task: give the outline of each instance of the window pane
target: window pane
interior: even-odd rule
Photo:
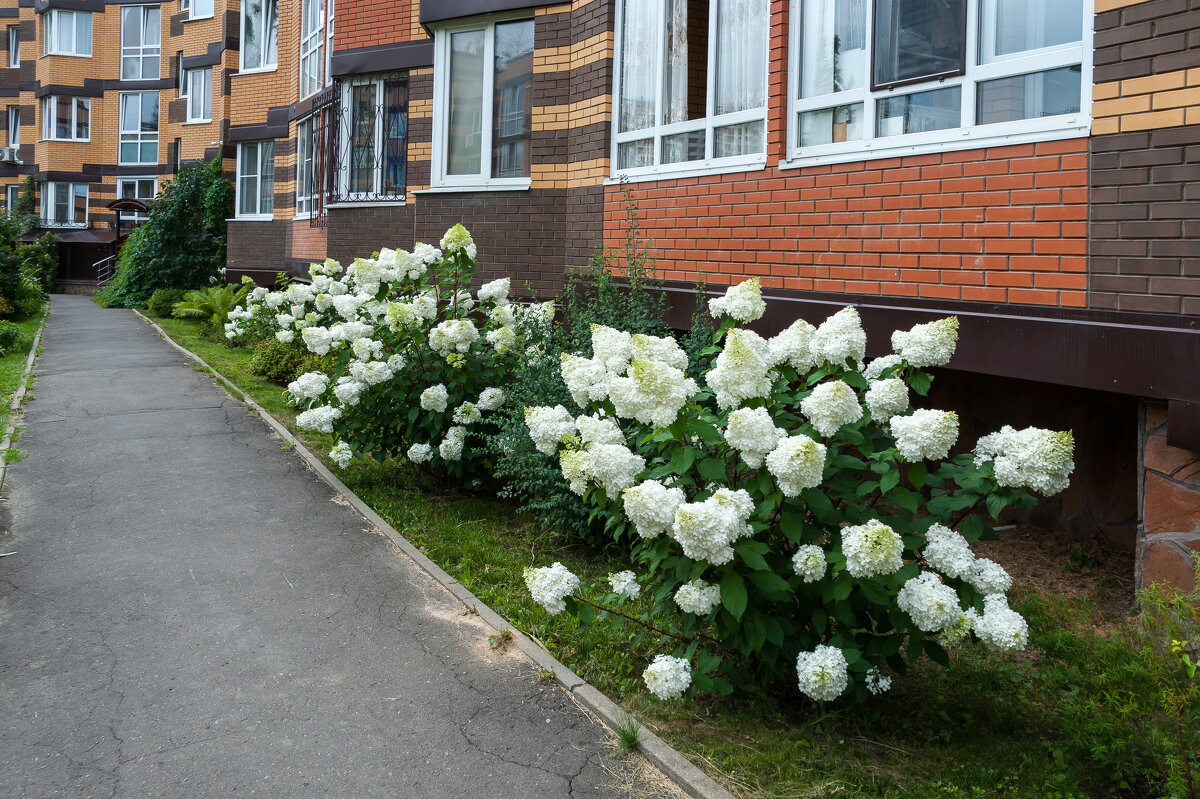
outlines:
[[[371,193],[374,189],[376,107],[375,103],[377,87],[375,83],[352,86],[350,92],[350,129],[351,143],[349,173],[349,191],[356,193]]]
[[[1081,73],[1079,65],[1034,74],[981,82],[977,90],[977,124],[985,124],[1079,112],[1081,93]]]
[[[705,131],[701,130],[662,137],[662,145],[661,162],[665,164],[701,160],[705,158]]]
[[[190,16],[193,18],[200,17],[208,17],[213,15],[213,0],[191,0],[191,12]]]
[[[798,145],[802,147],[859,140],[863,138],[862,120],[864,108],[861,103],[802,113],[799,118],[799,136]]]
[[[765,152],[765,123],[760,120],[736,125],[725,126],[714,130],[713,156],[717,158],[746,155]]]
[[[517,22],[497,23],[495,29],[494,76],[492,147],[492,177],[527,177],[530,173],[531,110],[529,88],[531,80],[534,44],[534,24],[532,20],[522,20]]]
[[[90,107],[89,101],[85,99],[75,99],[75,105],[76,121],[75,138],[82,139],[89,139]]]
[[[875,33],[874,81],[878,87],[934,76],[960,73],[963,68],[966,0],[876,0]]]
[[[87,12],[76,12],[75,17],[76,26],[75,35],[75,51],[77,54],[90,56],[92,53],[92,23],[91,14]]]
[[[625,143],[618,145],[618,169],[630,169],[653,166],[654,162],[654,139],[646,139],[638,141]]]
[[[961,93],[958,86],[882,99],[877,103],[877,136],[889,136],[954,128],[961,125]]]
[[[86,184],[73,184],[74,194],[73,215],[70,221],[80,224],[85,224],[87,217],[88,188]]]
[[[449,117],[447,173],[451,175],[478,175],[481,171],[481,143],[483,102],[482,89],[485,31],[479,30],[451,34],[451,59],[449,81],[450,112]]]
[[[263,37],[260,28],[262,21],[263,0],[245,0],[243,7],[243,27],[242,48],[243,68],[250,69],[260,68],[262,64],[262,49]]]
[[[65,53],[69,53],[74,51],[74,19],[75,15],[72,13],[57,13],[51,12],[56,18],[57,25],[55,31],[55,48],[58,52]]]
[[[136,131],[140,112],[140,95],[134,94],[123,94],[120,98],[120,131],[125,132]]]
[[[985,0],[981,12],[981,64],[999,57],[1036,49],[1080,41],[1082,36],[1082,0]]]
[[[138,162],[138,147],[136,142],[121,142],[119,148],[119,161],[125,163]]]
[[[141,97],[141,132],[158,132],[158,94],[143,94]]]
[[[259,213],[266,214],[273,213],[274,169],[274,142],[262,142],[259,153],[261,168],[259,186],[260,186]]]
[[[624,7],[621,53],[620,98],[618,127],[621,132],[644,129],[655,125],[655,78],[657,74],[656,3],[651,0],[626,0]]]
[[[153,163],[157,162],[157,142],[141,143],[139,150],[140,160],[143,163]]]
[[[264,37],[263,66],[277,65],[278,16],[276,0],[266,0],[266,18],[263,25]]]
[[[72,120],[71,116],[72,106],[71,98],[58,97],[56,101],[55,120],[55,131],[54,138],[59,139],[68,139],[72,138]]]
[[[799,97],[810,97],[864,87],[867,83],[866,22],[870,7],[868,0],[804,0],[800,24],[801,56]]]
[[[403,195],[406,187],[406,146],[408,115],[408,89],[406,80],[394,79],[384,81],[384,98],[385,112],[383,134],[384,138],[383,193],[389,195]]]
[[[143,42],[146,47],[158,48],[160,44],[160,31],[161,23],[160,8],[155,6],[145,8],[145,16],[143,24]]]
[[[663,105],[663,125],[702,118],[706,115],[708,66],[708,5],[687,0],[667,0],[665,33],[666,39]]]
[[[69,194],[70,184],[60,183],[56,183],[51,185],[53,186],[53,219],[59,223],[68,221],[70,204],[69,199]]]
[[[718,24],[716,96],[716,114],[723,114],[763,107],[766,101],[766,82],[767,36],[769,9],[768,0],[720,0]]]
[[[121,29],[122,41],[122,46],[128,48],[138,46],[142,43],[142,32],[141,28],[142,16],[142,9],[138,7],[123,7],[122,12],[122,25]]]

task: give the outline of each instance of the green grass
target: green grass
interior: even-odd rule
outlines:
[[[21,332],[22,344],[0,357],[0,431],[7,424],[13,395],[19,387],[33,339],[44,315],[44,311],[36,317],[15,323]]]
[[[1132,626],[1090,599],[1039,595],[1031,586],[1017,586],[1012,602],[1031,622],[1031,647],[1019,657],[997,657],[976,646],[959,650],[946,670],[924,661],[908,678],[896,678],[891,692],[862,707],[819,709],[787,685],[775,693],[733,699],[701,697],[691,704],[658,702],[640,688],[640,673],[661,642],[639,636],[638,628],[602,619],[582,630],[568,614],[551,617],[530,599],[521,575],[526,567],[560,561],[586,581],[597,582],[628,564],[562,540],[490,496],[470,496],[399,463],[354,463],[339,476],[412,543],[514,625],[541,641],[552,653],[741,797],[1024,797],[1048,799],[1101,796],[1153,796],[1146,779],[1156,773],[1144,738],[1165,725],[1154,702],[1155,688],[1136,651]],[[174,340],[200,355],[281,420],[327,462],[331,438],[296,430],[282,388],[248,374],[250,351],[203,340],[194,321],[159,320]]]

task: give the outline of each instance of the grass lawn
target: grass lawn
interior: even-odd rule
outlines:
[[[1146,781],[1157,773],[1146,739],[1168,728],[1154,700],[1155,686],[1135,650],[1126,565],[1105,566],[1036,535],[986,554],[1011,569],[1018,581],[1010,599],[1030,622],[1030,649],[1016,657],[997,657],[976,645],[958,650],[947,670],[925,661],[907,678],[896,678],[890,692],[861,707],[817,707],[788,685],[773,693],[736,699],[702,698],[689,705],[658,702],[640,687],[640,673],[659,643],[638,637],[637,628],[600,621],[583,630],[568,616],[551,617],[532,602],[521,578],[524,567],[558,560],[585,579],[598,580],[626,565],[542,530],[501,501],[438,485],[400,463],[356,463],[340,474],[345,482],[411,542],[513,624],[542,642],[551,652],[741,797],[1029,797],[1156,796]],[[194,321],[156,320],[179,343],[202,357],[280,419],[328,463],[331,438],[297,430],[281,387],[249,374],[250,351],[204,340]],[[1040,574],[1022,566],[1032,553],[1043,566]]]
[[[33,339],[44,317],[44,312],[36,317],[15,323],[21,332],[21,343],[0,357],[0,431],[7,423],[13,395],[19,387]]]

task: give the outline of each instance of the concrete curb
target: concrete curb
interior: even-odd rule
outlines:
[[[557,682],[580,703],[611,729],[628,724],[629,716],[615,703],[572,671],[485,604],[464,586],[439,567],[409,542],[343,483],[274,417],[228,379],[195,354],[178,344],[158,325],[135,308],[135,314],[158,333],[167,343],[208,370],[234,398],[242,401],[251,408],[284,440],[288,442],[313,471],[349,502],[351,506],[430,576],[497,631],[508,630],[519,649],[539,667],[552,674]],[[732,794],[652,732],[638,724],[639,751],[661,771],[694,799],[733,799]]]
[[[7,465],[5,458],[12,443],[12,437],[18,421],[23,400],[26,394],[33,366],[50,311],[49,301],[46,312],[32,342],[19,385],[13,396],[8,420],[0,440],[0,488],[2,488],[6,473]]]

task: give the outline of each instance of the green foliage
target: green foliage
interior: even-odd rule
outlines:
[[[156,289],[147,302],[146,307],[150,314],[157,317],[168,317],[173,315],[175,305],[183,301],[187,293],[184,289],[172,288]]]
[[[279,384],[285,385],[303,373],[303,368],[307,360],[307,354],[301,345],[294,343],[281,343],[273,337],[261,340],[254,348],[254,353],[250,363],[250,370],[252,374],[260,376]]]
[[[17,320],[26,319],[38,314],[45,303],[45,291],[38,279],[25,265],[21,244],[15,240],[19,234],[16,221],[7,217],[0,217],[0,316]]]
[[[253,283],[247,278],[239,288],[225,283],[187,292],[182,300],[173,307],[172,315],[178,318],[193,318],[202,320],[215,328],[221,328],[228,316],[229,312],[243,303],[253,287]]]
[[[12,322],[6,321],[0,321],[0,356],[5,355],[19,348],[23,342],[23,336],[19,327]]]
[[[222,278],[224,274],[226,235],[225,219],[233,212],[233,188],[221,174],[222,162],[216,157],[212,162],[185,167],[162,189],[150,211],[147,221],[134,230],[124,241],[113,281],[95,296],[98,303],[106,307],[140,307],[157,288],[191,289]]]
[[[18,236],[24,236],[33,232],[39,226],[39,219],[36,210],[36,191],[32,176],[28,175],[24,179],[21,191],[14,209],[10,209],[10,217],[16,224]]]
[[[53,233],[46,233],[31,242],[18,242],[16,246],[17,256],[21,263],[21,270],[38,282],[43,291],[47,292],[52,289],[59,265],[58,236]]]

